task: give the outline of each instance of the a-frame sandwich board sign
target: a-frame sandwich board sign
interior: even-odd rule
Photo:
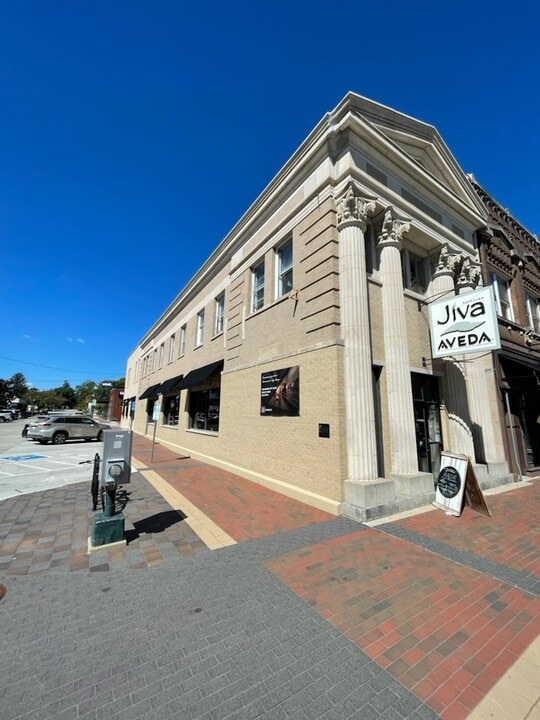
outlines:
[[[491,516],[471,462],[468,456],[446,452],[442,452],[440,470],[437,478],[435,499],[433,505],[451,515],[460,516],[465,505],[476,511],[486,515]]]

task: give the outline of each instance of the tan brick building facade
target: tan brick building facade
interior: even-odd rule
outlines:
[[[161,317],[150,328],[128,360],[123,424],[155,438],[182,452],[226,468],[262,484],[335,513],[363,519],[430,501],[442,448],[470,455],[485,486],[509,481],[500,428],[470,397],[484,379],[457,360],[431,360],[428,314],[430,300],[471,289],[480,278],[477,268],[476,232],[486,225],[486,210],[435,128],[351,93],[332,112],[326,115]],[[486,447],[483,436],[490,437],[489,450],[477,457],[476,446]]]

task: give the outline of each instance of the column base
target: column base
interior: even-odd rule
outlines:
[[[488,463],[486,467],[486,475],[482,477],[476,474],[482,489],[488,489],[515,482],[514,475],[510,472],[506,461],[500,461],[498,462]],[[477,471],[477,466],[474,464],[475,474]]]
[[[356,481],[346,480],[344,486],[344,501],[341,507],[341,515],[360,522],[382,516],[386,514],[385,509],[393,505],[395,500],[394,480],[381,478],[373,481]]]
[[[415,498],[419,496],[423,496],[430,493],[434,493],[435,489],[435,481],[432,473],[420,472],[410,474],[391,474],[390,477],[394,482],[396,495],[404,497],[408,499]]]

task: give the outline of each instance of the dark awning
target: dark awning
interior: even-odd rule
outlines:
[[[178,386],[184,375],[180,375],[173,378],[167,380],[158,387],[157,392],[159,394],[169,394],[173,392],[178,389]]]
[[[223,368],[223,360],[199,368],[188,373],[180,382],[177,389],[184,389],[194,387],[202,384],[217,370]]]
[[[148,387],[139,397],[139,399],[144,399],[156,397],[158,396],[158,392],[157,391],[160,386],[160,383],[156,384]]]

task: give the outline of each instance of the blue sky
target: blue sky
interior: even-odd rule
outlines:
[[[21,371],[38,389],[125,376],[126,358],[158,315],[164,310],[324,114],[351,90],[436,126],[463,170],[474,173],[478,181],[532,233],[539,233],[540,158],[538,37],[540,16],[536,1],[461,0],[451,3],[422,2],[346,3],[235,0],[186,3],[175,0],[2,0],[0,32],[0,379]]]

